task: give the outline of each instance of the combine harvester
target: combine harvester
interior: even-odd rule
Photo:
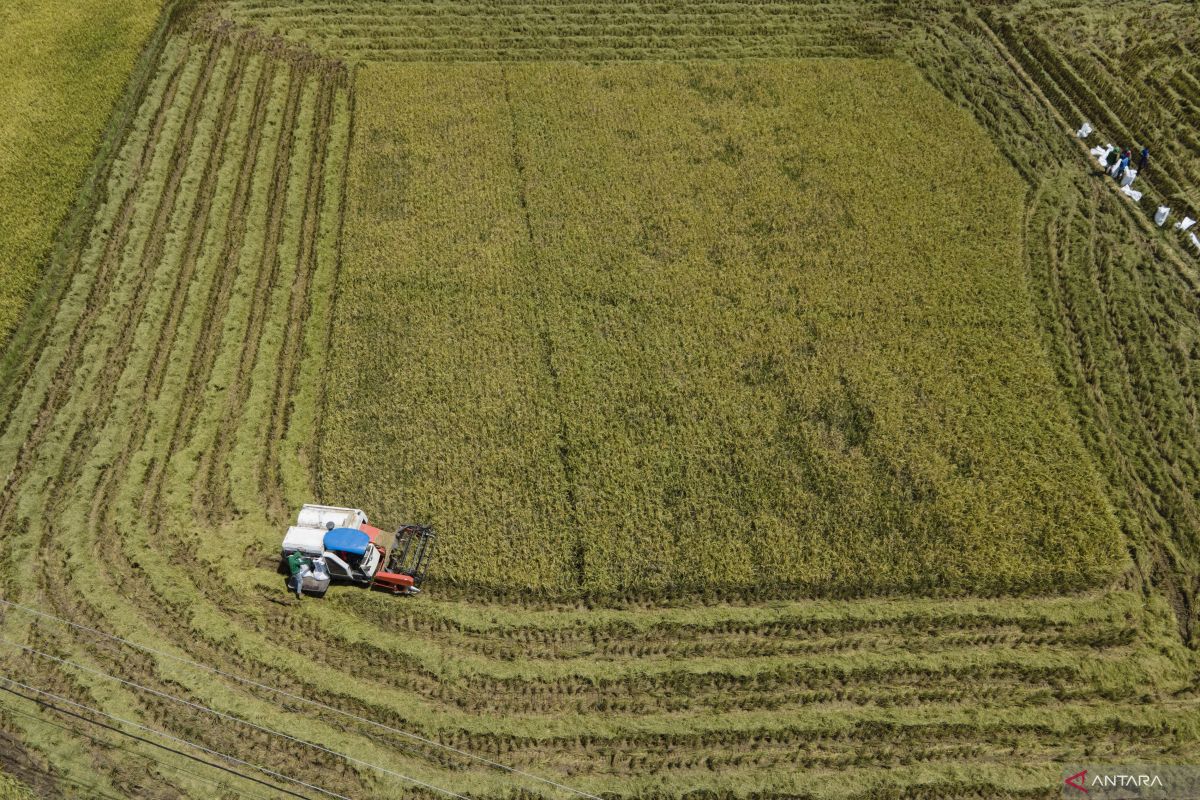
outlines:
[[[282,557],[285,563],[288,556],[296,552],[310,559],[323,559],[328,570],[324,575],[319,571],[304,578],[303,591],[322,597],[332,580],[389,590],[394,594],[418,594],[431,557],[435,534],[430,526],[404,525],[391,535],[371,526],[365,513],[359,509],[307,504],[302,507],[296,524],[288,529],[282,544]]]

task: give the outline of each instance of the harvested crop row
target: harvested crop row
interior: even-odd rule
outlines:
[[[440,4],[420,3],[344,3],[312,2],[280,4],[237,1],[218,5],[222,16],[308,44],[328,54],[376,60],[471,61],[567,59],[600,60],[763,57],[776,56],[883,54],[909,21],[908,15],[885,3],[844,4],[724,2],[635,4],[611,1],[590,4],[549,2]]]
[[[1016,8],[985,16],[1016,54],[1040,76],[1039,82],[1053,93],[1061,110],[1094,121],[1104,136],[1115,137],[1122,146],[1152,148],[1151,167],[1140,181],[1156,188],[1171,205],[1185,204],[1180,210],[1200,210],[1200,172],[1195,168],[1195,129],[1200,113],[1194,104],[1189,72],[1200,65],[1195,56],[1196,31],[1187,24],[1193,17],[1188,6],[1167,4],[1150,10],[1116,8],[1079,14],[1056,9],[1039,9],[1032,14]]]
[[[98,256],[106,267],[96,279],[112,297],[114,316],[98,310],[78,332],[80,359],[54,369],[52,362],[37,365],[27,390],[34,393],[43,377],[57,372],[67,380],[88,380],[76,363],[94,363],[114,387],[111,395],[64,389],[64,404],[43,406],[44,426],[24,425],[26,447],[39,450],[39,467],[58,470],[46,500],[58,510],[35,515],[69,527],[30,525],[23,535],[37,537],[46,551],[62,554],[48,561],[38,582],[54,597],[53,586],[69,585],[83,593],[96,589],[96,579],[132,589],[149,586],[144,555],[123,558],[123,549],[133,543],[159,540],[152,549],[185,557],[188,548],[176,531],[136,530],[161,516],[153,508],[136,523],[126,524],[115,510],[139,506],[128,490],[143,486],[138,478],[162,459],[147,450],[173,441],[170,424],[184,412],[175,390],[189,358],[166,359],[194,336],[205,305],[183,301],[214,282],[214,272],[239,272],[241,261],[220,259],[220,231],[252,214],[275,213],[265,182],[253,178],[275,159],[320,183],[320,171],[310,170],[311,148],[292,165],[289,158],[278,159],[277,146],[260,162],[256,154],[263,124],[288,132],[300,125],[294,114],[269,121],[258,113],[272,105],[255,88],[267,86],[272,98],[280,96],[273,74],[285,79],[294,72],[303,84],[306,73],[293,70],[300,64],[277,45],[241,35],[230,47],[221,29],[176,38],[164,56],[164,64],[181,63],[181,69],[164,71],[165,86],[163,122],[151,124],[152,159],[147,164],[142,192],[159,200],[148,204],[130,190],[130,244]],[[140,713],[148,720],[229,751],[240,746],[234,731],[195,729],[184,714],[134,695],[109,709]],[[134,661],[99,658],[100,666],[152,685],[163,685]],[[245,202],[251,193],[232,191],[243,140],[252,143],[243,162],[246,176],[258,186],[257,205]],[[329,66],[307,83],[331,98],[344,74]],[[28,469],[14,470],[10,484],[14,508],[26,508]],[[81,618],[73,595],[58,592],[53,607],[67,617]],[[172,597],[155,597],[149,604],[178,615],[184,607]],[[42,665],[24,670],[53,684],[55,669]],[[105,695],[80,687],[81,697],[95,703]],[[12,417],[6,433],[19,436],[20,417]],[[263,61],[284,64],[279,72],[259,70]],[[139,172],[115,170],[114,183]],[[281,752],[276,756],[281,766],[298,754]],[[224,344],[245,348],[245,339],[229,338]],[[83,615],[103,628],[107,617]],[[55,449],[64,454],[59,462],[45,460]],[[155,498],[154,481],[142,490]],[[317,91],[305,91],[305,99],[314,101]],[[316,227],[310,225],[306,233],[315,239]],[[260,72],[268,83],[252,80]]]

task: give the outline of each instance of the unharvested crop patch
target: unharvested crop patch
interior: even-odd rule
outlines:
[[[1038,345],[1020,258],[1021,190],[1016,178],[971,120],[945,103],[909,68],[889,62],[826,60],[745,64],[372,66],[359,70],[344,256],[331,356],[336,375],[320,464],[324,494],[437,522],[445,534],[438,576],[456,583],[567,592],[770,591],[783,588],[842,594],[899,590],[996,592],[1084,587],[1110,574],[1119,560],[1119,536]]]

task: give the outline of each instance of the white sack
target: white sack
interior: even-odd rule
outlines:
[[[1159,207],[1154,217],[1155,224],[1160,227],[1164,225],[1169,215],[1170,211],[1170,207]]]
[[[1086,139],[1090,134],[1094,130],[1090,123],[1085,122],[1077,132],[1076,136],[1082,139]]]
[[[312,576],[317,582],[329,580],[329,571],[325,559],[320,557],[313,561],[312,572]]]
[[[1174,225],[1175,229],[1182,231],[1186,231],[1194,225],[1196,221],[1186,216],[1182,220]]]
[[[1121,183],[1122,187],[1129,187],[1137,176],[1137,171],[1131,168],[1128,168],[1122,178]]]
[[[1200,239],[1198,239],[1195,233],[1189,234],[1190,240],[1195,247],[1200,251]]]
[[[1091,154],[1095,156],[1100,166],[1105,167],[1109,155],[1116,147],[1111,143],[1104,147],[1099,146],[1093,147],[1090,151]]]
[[[1135,202],[1139,202],[1143,195],[1141,191],[1132,190],[1128,185],[1121,188],[1122,193],[1132,198]]]

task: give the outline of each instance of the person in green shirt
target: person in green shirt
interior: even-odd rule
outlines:
[[[287,558],[288,567],[293,580],[294,580],[295,591],[298,598],[302,596],[303,579],[312,572],[312,561],[302,555],[298,552],[292,552]]]

